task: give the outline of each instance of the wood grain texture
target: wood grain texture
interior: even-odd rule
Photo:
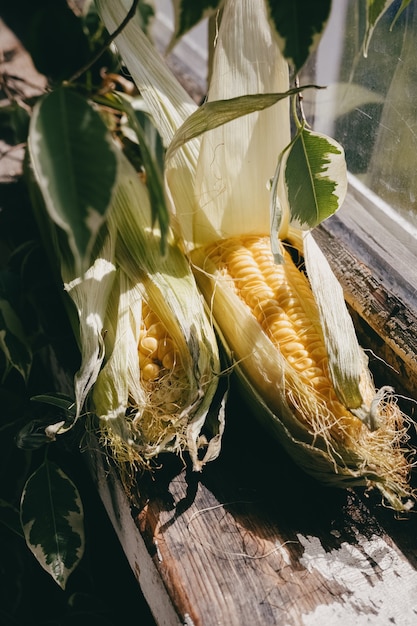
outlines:
[[[330,218],[314,231],[314,236],[327,258],[343,288],[346,301],[353,312],[359,339],[364,348],[371,350],[390,367],[389,375],[397,388],[417,400],[417,241],[412,248],[394,237],[387,228],[355,200],[354,196],[349,196],[340,212]],[[380,368],[375,362],[376,369],[384,374],[381,361]]]
[[[141,477],[130,501],[113,470],[106,468],[107,479],[103,481],[102,455],[91,456],[97,484],[111,518],[117,520],[121,509],[131,510],[131,516],[115,523],[115,529],[137,576],[157,624],[183,624],[205,626],[262,626],[273,625],[302,626],[413,625],[417,616],[417,519],[415,513],[401,520],[380,505],[380,498],[375,494],[324,488],[300,471],[278,446],[258,429],[246,408],[236,399],[234,414],[229,414],[221,458],[205,467],[201,474],[194,474],[176,457],[166,456],[154,474]],[[159,577],[161,585],[149,586],[149,581]],[[167,621],[168,607],[172,613]]]

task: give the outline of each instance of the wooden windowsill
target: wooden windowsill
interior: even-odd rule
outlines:
[[[387,378],[399,393],[404,393],[417,401],[417,240],[413,248],[409,241],[403,243],[399,238],[399,233],[393,234],[386,220],[369,210],[355,193],[351,191],[340,211],[326,221],[314,231],[315,238],[325,254],[344,291],[346,301],[350,308],[361,344],[368,350],[372,368],[380,375]]]
[[[143,476],[134,488],[132,505],[116,473],[100,450],[87,452],[92,476],[129,562],[158,626],[192,625],[197,626],[266,626],[273,625],[304,626],[348,626],[401,624],[412,626],[417,610],[417,518],[415,513],[404,519],[396,519],[394,513],[381,507],[379,496],[322,487],[299,470],[279,447],[258,427],[245,406],[235,399],[233,414],[229,414],[220,458],[206,466],[201,474],[193,474],[176,458],[166,457],[152,476]]]

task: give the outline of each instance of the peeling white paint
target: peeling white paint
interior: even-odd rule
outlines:
[[[299,562],[311,573],[318,572],[321,576],[339,589],[344,588],[333,603],[319,606],[311,613],[302,617],[304,626],[328,625],[336,626],[415,626],[417,622],[417,573],[407,560],[381,537],[374,536],[369,540],[359,534],[355,545],[344,542],[339,549],[326,551],[317,537],[299,535],[298,538],[305,551]]]

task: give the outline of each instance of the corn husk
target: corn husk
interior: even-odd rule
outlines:
[[[193,468],[197,471],[219,455],[224,424],[224,398],[216,396],[220,373],[220,364],[217,340],[202,297],[185,256],[170,232],[166,241],[165,255],[161,255],[161,233],[153,227],[149,195],[146,185],[122,153],[117,150],[119,162],[117,180],[105,222],[96,241],[90,266],[80,275],[63,236],[57,237],[49,222],[50,237],[47,241],[54,246],[64,287],[75,310],[72,320],[81,355],[81,363],[74,379],[75,405],[75,420],[87,415],[92,418],[87,423],[98,421],[98,435],[120,468],[124,480],[129,485],[135,472],[152,464],[152,460],[163,452],[190,455]],[[156,313],[175,345],[181,366],[181,378],[168,375],[151,387],[144,382],[139,365],[138,348],[144,304]],[[60,423],[49,429],[52,437],[61,434],[73,425]]]
[[[99,417],[104,438],[116,449],[118,458],[125,454],[128,458],[148,460],[164,451],[170,451],[181,454],[186,450],[191,454],[194,469],[198,470],[219,454],[223,415],[215,413],[215,432],[202,433],[218,384],[220,369],[217,341],[203,302],[186,259],[172,238],[168,240],[166,254],[161,257],[160,242],[157,232],[151,228],[149,199],[144,185],[127,162],[123,160],[118,185],[108,217],[109,234],[115,233],[116,240],[114,261],[117,273],[104,320],[105,336],[105,357],[92,394],[93,410]],[[184,373],[181,379],[165,380],[151,392],[144,388],[139,369],[138,346],[143,301],[156,313],[176,345]]]
[[[407,418],[400,412],[390,387],[375,390],[364,353],[360,348],[343,299],[342,291],[320,251],[300,229],[300,223],[291,223],[291,207],[281,177],[273,186],[278,198],[272,204],[284,208],[285,218],[279,231],[282,240],[291,236],[301,242],[300,251],[306,255],[307,269],[317,306],[317,322],[321,327],[329,358],[330,375],[338,397],[359,425],[357,440],[336,440],[325,425],[332,413],[324,404],[309,403],[309,391],[292,372],[233,289],[206,258],[206,245],[215,241],[245,234],[270,235],[277,249],[282,245],[271,232],[269,183],[273,179],[277,164],[290,140],[290,123],[287,104],[281,102],[268,110],[257,112],[206,132],[181,146],[170,160],[166,174],[167,190],[171,199],[175,227],[190,255],[196,278],[210,308],[225,351],[229,357],[243,393],[252,405],[255,416],[272,432],[300,466],[324,483],[339,487],[352,486],[378,487],[389,505],[396,509],[409,508],[411,491],[408,484],[410,465],[407,456]],[[288,69],[270,27],[263,0],[228,0],[225,4],[217,40],[208,98],[212,101],[253,93],[279,93],[288,89]],[[173,77],[159,66],[157,55],[132,21],[116,41],[132,76],[145,98],[167,141],[179,142],[174,133],[179,126],[177,112],[191,106],[188,97],[180,93]],[[124,1],[97,0],[97,7],[108,29],[113,31],[127,11]],[[297,418],[294,403],[306,415],[304,423]],[[347,187],[341,180],[339,206]],[[288,402],[288,385],[294,402]]]

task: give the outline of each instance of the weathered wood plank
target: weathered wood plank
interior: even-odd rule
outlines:
[[[412,514],[406,519],[396,519],[393,513],[380,507],[378,496],[323,488],[297,468],[288,457],[255,426],[243,405],[228,420],[222,455],[199,475],[189,472],[179,460],[168,456],[154,475],[140,478],[135,495],[138,499],[129,519],[120,520],[120,510],[129,508],[128,500],[116,478],[101,479],[103,469],[97,466],[100,455],[93,457],[98,486],[120,539],[158,624],[165,624],[169,606],[177,617],[171,624],[246,626],[261,625],[320,626],[324,623],[334,626],[414,624],[417,617],[417,517]],[[158,576],[164,585],[149,583]]]
[[[364,347],[373,351],[391,367],[391,376],[395,387],[417,400],[417,242],[414,249],[392,236],[382,223],[364,209],[353,196],[349,196],[343,208],[314,231],[315,238],[328,259],[343,288],[346,301],[353,312],[359,338]]]

